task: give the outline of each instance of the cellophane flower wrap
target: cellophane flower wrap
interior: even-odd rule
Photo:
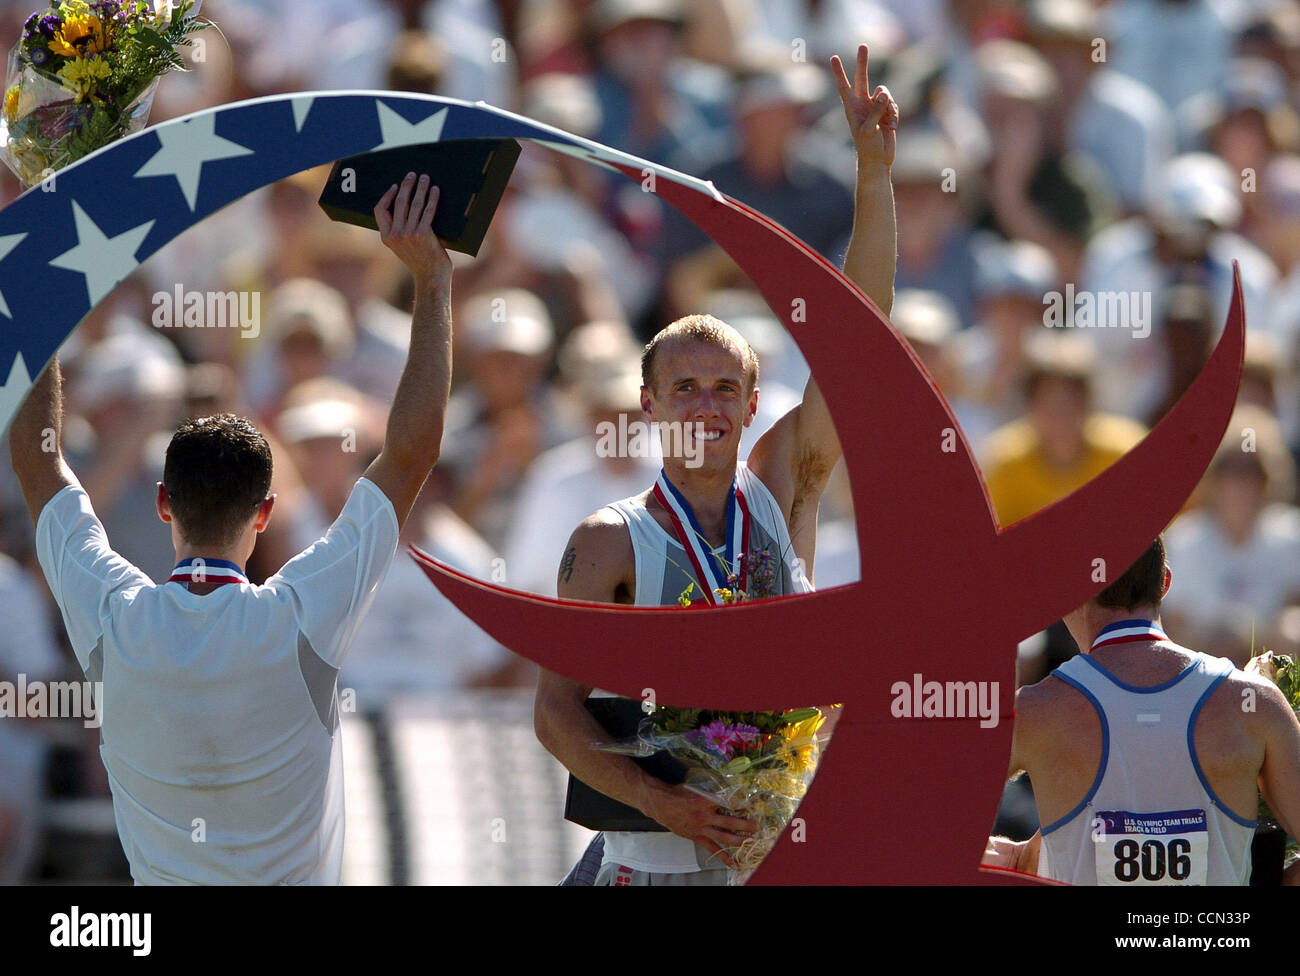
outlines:
[[[1293,711],[1300,717],[1300,664],[1294,657],[1266,651],[1258,657],[1252,659],[1245,670],[1267,678],[1275,684],[1283,694]],[[1281,826],[1261,794],[1258,803],[1257,819],[1262,822]],[[1300,848],[1293,837],[1288,844],[1284,856],[1284,863],[1288,867],[1300,858]]]
[[[641,723],[635,740],[602,747],[609,751],[642,756],[665,750],[687,767],[685,785],[733,814],[753,820],[757,831],[725,850],[737,867],[728,871],[728,884],[743,885],[768,854],[791,821],[814,776],[826,735],[821,731],[829,709],[809,707],[785,711],[731,712],[657,706]]]
[[[0,115],[0,157],[28,189],[62,168],[117,139],[143,128],[160,78],[168,71],[186,69],[178,47],[207,24],[195,20],[199,0],[98,0],[51,0],[48,8],[32,14],[25,23],[22,37],[8,55],[3,110]]]

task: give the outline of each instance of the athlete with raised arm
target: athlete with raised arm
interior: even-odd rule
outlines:
[[[62,396],[57,359],[43,371],[14,420],[9,434],[13,464],[36,528],[37,554],[79,663],[91,681],[102,682],[101,754],[110,784],[119,835],[136,884],[335,884],[341,877],[344,805],[336,680],[355,633],[394,556],[399,530],[439,454],[451,370],[450,259],[431,229],[439,192],[413,173],[388,191],[375,208],[382,242],[403,260],[415,279],[415,302],[408,359],[390,411],[383,448],[358,482],[327,534],[258,587],[244,575],[244,566],[272,514],[272,458],[266,440],[249,421],[229,415],[188,420],[172,438],[156,500],[159,518],[170,526],[178,564],[162,586],[114,552],[84,490],[61,454]]]
[[[841,449],[827,406],[816,383],[810,379],[801,401],[760,438],[743,464],[738,457],[741,431],[753,422],[759,397],[757,357],[737,331],[711,316],[692,315],[674,322],[654,337],[643,354],[641,403],[646,419],[678,437],[695,438],[687,450],[665,451],[664,468],[654,487],[597,511],[573,531],[557,575],[559,597],[583,601],[645,605],[672,604],[693,583],[692,596],[711,601],[742,553],[770,552],[777,560],[776,594],[801,593],[811,588],[819,500]],[[629,758],[593,749],[593,742],[610,740],[583,704],[595,689],[543,670],[536,696],[535,725],[539,740],[583,783],[644,813],[669,831],[607,831],[596,884],[722,884],[730,862],[723,850],[754,830],[748,820],[728,815],[702,796],[648,775]],[[890,170],[894,157],[898,111],[887,89],[868,87],[868,49],[861,45],[852,83],[838,57],[830,61],[858,156],[854,223],[844,271],[887,316],[892,305],[896,252],[896,228]]]

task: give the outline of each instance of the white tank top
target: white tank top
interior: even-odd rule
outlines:
[[[635,496],[609,505],[627,524],[634,549],[636,583],[635,606],[673,605],[690,582],[697,583],[692,596],[699,600],[701,584],[690,569],[690,561],[681,543],[658,523],[640,498]],[[702,868],[723,866],[707,850],[674,833],[647,831],[618,832],[606,831],[604,861],[654,873],[690,873]],[[738,486],[750,508],[751,522],[747,553],[765,549],[780,557],[779,595],[811,592],[813,588],[797,563],[784,515],[767,488],[743,463],[738,466]],[[723,546],[714,551],[721,555]]]
[[[690,583],[695,582],[692,598],[701,599],[700,581],[696,580],[688,557],[682,544],[658,522],[638,495],[609,505],[627,522],[634,550],[636,583],[635,604],[640,606],[669,605],[676,603],[680,595]],[[766,486],[742,463],[738,467],[738,486],[749,506],[751,521],[747,552],[766,550],[777,556],[781,571],[778,595],[811,592],[812,587],[797,563],[784,515]]]
[[[1104,740],[1098,774],[1085,800],[1063,818],[1043,828],[1039,875],[1070,883],[1127,886],[1164,885],[1243,885],[1249,882],[1255,821],[1229,809],[1214,793],[1198,761],[1193,736],[1197,716],[1210,695],[1234,669],[1230,660],[1200,654],[1181,674],[1162,684],[1142,689],[1122,682],[1088,655],[1080,653],[1052,673],[1085,695],[1098,711]]]

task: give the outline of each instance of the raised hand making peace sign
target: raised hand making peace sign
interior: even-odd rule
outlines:
[[[857,149],[859,164],[880,163],[887,167],[892,166],[895,154],[898,107],[885,86],[878,86],[872,93],[868,79],[868,46],[862,43],[858,48],[856,69],[851,85],[839,56],[831,56],[831,68],[844,108],[851,133]]]

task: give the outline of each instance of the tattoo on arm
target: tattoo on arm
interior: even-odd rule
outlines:
[[[576,548],[571,546],[564,552],[558,575],[560,581],[566,583],[570,582],[576,558]]]

